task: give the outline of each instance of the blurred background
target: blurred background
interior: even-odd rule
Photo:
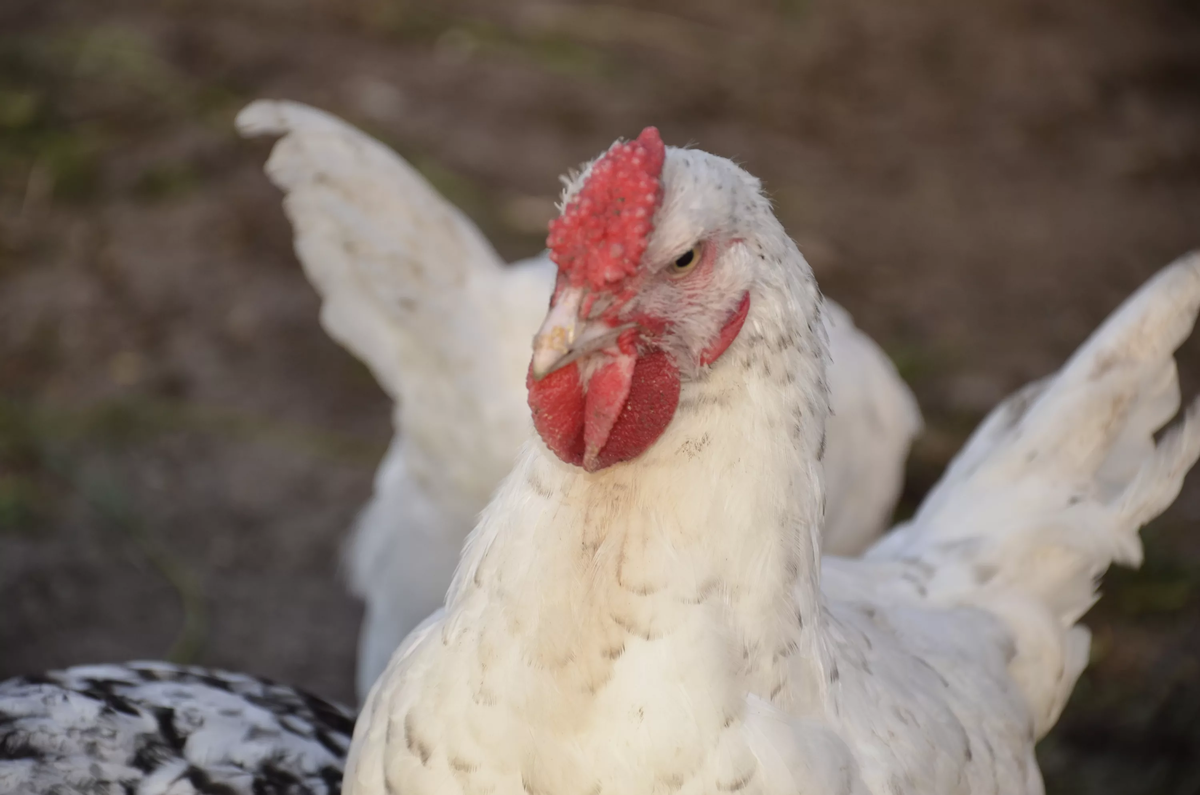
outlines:
[[[300,99],[339,114],[394,147],[475,220],[509,259],[539,251],[562,171],[651,123],[673,144],[691,143],[736,159],[761,178],[823,285],[890,354],[919,397],[929,427],[913,453],[902,511],[911,511],[980,417],[1013,388],[1053,370],[1112,308],[1156,269],[1200,242],[1200,4],[1192,0],[739,0],[664,0],[604,3],[464,0],[2,0],[0,17],[0,677],[83,662],[165,657],[259,673],[350,703],[359,609],[339,580],[339,549],[391,434],[388,402],[367,371],[323,334],[316,297],[295,261],[279,195],[261,172],[270,145],[236,138],[232,116],[256,96]],[[1041,754],[1049,793],[1194,793],[1200,790],[1200,480],[1192,478],[1174,508],[1147,531],[1144,569],[1109,573],[1103,602],[1090,614],[1094,661]],[[1181,354],[1186,390],[1200,384],[1200,342]]]

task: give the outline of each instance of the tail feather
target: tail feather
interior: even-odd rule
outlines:
[[[267,163],[266,172],[285,194],[284,205],[295,232],[295,249],[306,274],[322,297],[321,322],[329,334],[366,364],[396,403],[395,422],[404,431],[394,441],[377,475],[375,495],[358,520],[345,557],[352,590],[368,602],[360,656],[360,689],[368,687],[401,637],[443,598],[462,540],[495,486],[510,467],[530,423],[523,384],[529,346],[554,281],[554,267],[547,259],[506,267],[476,226],[401,158],[384,145],[327,113],[292,101],[255,101],[237,116],[237,127],[244,136],[281,136]]]
[[[325,300],[321,317],[329,332],[368,364],[392,398],[412,397],[414,374],[426,370],[450,372],[439,383],[452,382],[455,368],[480,356],[473,344],[488,342],[478,312],[489,314],[485,298],[504,265],[475,226],[439,194],[415,170],[385,146],[327,113],[297,103],[259,100],[238,114],[237,127],[246,136],[281,135],[266,166],[269,176],[286,193],[285,206],[296,233],[296,251],[308,276]],[[437,325],[438,334],[425,334],[431,322]]]
[[[487,495],[508,467],[528,423],[523,386],[527,348],[552,283],[553,271],[540,265],[507,268],[475,225],[441,195],[410,165],[384,145],[327,113],[295,102],[259,100],[246,107],[236,119],[243,136],[282,135],[268,160],[267,173],[286,194],[284,202],[295,231],[295,248],[306,273],[323,298],[321,319],[329,334],[368,364],[385,390],[399,403],[397,420],[404,426],[410,475],[444,486],[447,498],[465,493]]]
[[[1180,394],[1173,353],[1193,329],[1200,303],[1200,255],[1191,255],[1162,270],[1119,308],[1056,374],[1025,388],[1000,405],[979,428],[912,520],[867,552],[872,560],[906,562],[919,572],[930,599],[947,603],[978,605],[1001,615],[1015,632],[1017,652],[1011,668],[1029,696],[1042,729],[1051,726],[1086,659],[1087,637],[1074,625],[1096,600],[1097,579],[1113,561],[1136,566],[1143,558],[1138,529],[1168,507],[1178,494],[1184,477],[1200,455],[1200,401],[1156,441],[1155,436],[1179,410]]]

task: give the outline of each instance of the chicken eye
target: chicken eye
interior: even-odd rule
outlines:
[[[674,276],[679,276],[687,273],[691,271],[699,261],[699,246],[697,245],[678,257],[672,264],[670,273]]]

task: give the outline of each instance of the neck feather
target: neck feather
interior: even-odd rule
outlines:
[[[798,707],[817,698],[795,675],[798,657],[820,667],[819,530],[824,505],[820,466],[827,404],[818,294],[801,257],[790,247],[800,265],[768,274],[752,292],[750,316],[737,340],[710,369],[684,384],[676,416],[661,438],[638,459],[591,474],[561,462],[538,442],[528,445],[472,535],[449,598],[451,634],[458,613],[504,624],[538,669],[555,672],[558,687],[594,694],[611,676],[612,665],[630,642],[653,641],[678,633],[699,633],[716,645],[749,692]]]

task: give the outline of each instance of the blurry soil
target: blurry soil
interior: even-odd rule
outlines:
[[[1200,244],[1200,6],[1193,0],[912,0],[777,0],[580,3],[383,0],[5,0],[0,5],[0,605],[0,676],[74,663],[167,656],[264,674],[349,702],[359,609],[338,580],[339,543],[370,490],[373,469],[391,434],[388,403],[365,369],[327,338],[317,322],[319,303],[296,263],[278,195],[260,171],[269,145],[237,140],[231,118],[244,103],[260,95],[304,100],[352,120],[399,150],[474,217],[509,258],[537,252],[559,173],[621,136],[657,123],[667,140],[732,156],[762,178],[825,288],[888,350],[918,394],[930,427],[914,453],[903,510],[911,510],[975,423],[1006,392],[1053,369],[1128,292],[1175,256]],[[1094,663],[1041,752],[1049,793],[1197,793],[1200,783],[1200,483],[1194,477],[1173,509],[1146,532],[1147,562],[1140,572],[1113,571],[1088,622],[1095,632]],[[1200,343],[1190,343],[1180,359],[1187,389],[1200,385]]]

